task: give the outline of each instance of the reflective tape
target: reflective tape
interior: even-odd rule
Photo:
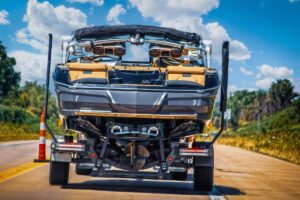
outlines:
[[[46,130],[46,128],[44,122],[41,122],[40,125],[40,130]]]
[[[40,136],[39,141],[40,144],[45,144],[46,142],[46,141],[45,137]]]

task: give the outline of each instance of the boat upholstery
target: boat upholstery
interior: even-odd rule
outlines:
[[[204,67],[199,67],[181,66],[168,66],[166,72],[167,70],[167,80],[189,81],[195,82],[201,85],[204,85],[205,81],[205,74],[206,68]]]
[[[129,67],[119,66],[108,66],[103,63],[81,63],[77,62],[75,63],[67,63],[68,69],[69,67],[69,72],[70,80],[73,81],[80,79],[95,78],[108,79],[107,71],[115,69],[125,70],[142,70],[157,71],[157,68],[136,67],[136,66]],[[166,80],[169,81],[189,81],[197,83],[204,86],[205,80],[205,74],[206,68],[204,67],[186,66],[180,65],[178,66],[169,66],[165,69],[159,71],[166,71],[167,75]]]
[[[77,62],[75,63],[67,63],[67,65],[69,69],[70,80],[73,81],[78,79],[91,78],[107,78],[107,67],[105,64],[101,63],[81,63]]]

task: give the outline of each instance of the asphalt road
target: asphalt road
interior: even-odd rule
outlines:
[[[237,148],[220,145],[215,145],[215,186],[213,191],[209,193],[195,193],[192,189],[192,175],[189,176],[189,180],[185,182],[177,181],[138,180],[132,179],[108,179],[79,176],[74,173],[74,166],[71,167],[70,182],[67,186],[49,186],[48,181],[48,171],[49,165],[36,166],[31,169],[13,176],[3,181],[0,180],[0,199],[89,199],[104,199],[108,200],[121,199],[158,199],[162,200],[169,199],[175,200],[180,199],[267,199],[300,199],[300,166],[289,163],[263,155],[247,151]],[[0,175],[11,169],[17,169],[20,165],[31,162],[36,157],[37,141],[31,141],[29,142],[22,142],[0,143]]]

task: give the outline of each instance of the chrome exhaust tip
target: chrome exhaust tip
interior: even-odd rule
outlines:
[[[155,136],[157,136],[159,133],[159,129],[158,128],[153,126],[154,127],[150,127],[148,130],[148,135]]]
[[[121,134],[122,133],[122,129],[121,126],[116,125],[111,128],[111,133],[114,134]]]

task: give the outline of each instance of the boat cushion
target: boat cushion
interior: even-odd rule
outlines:
[[[95,78],[101,78],[106,79],[107,77],[107,67],[105,64],[101,63],[83,63],[78,62],[74,63],[67,63],[67,65],[69,69],[69,73],[71,81],[78,80],[76,79]]]
[[[186,81],[193,82],[202,85],[204,85],[205,81],[205,74],[206,68],[204,67],[199,67],[175,66],[168,66],[166,72],[167,70],[167,80]]]

